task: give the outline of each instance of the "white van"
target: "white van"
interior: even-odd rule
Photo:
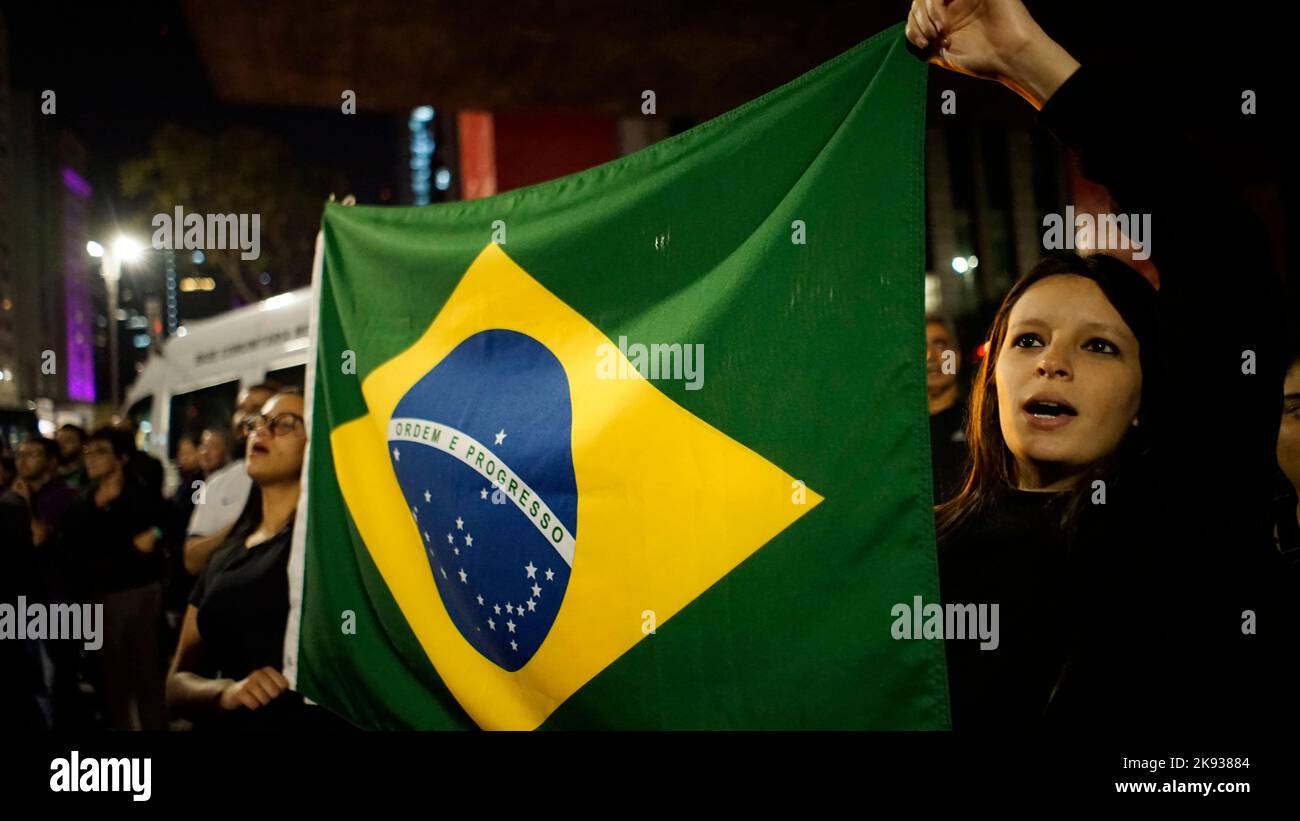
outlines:
[[[309,352],[310,287],[276,296],[209,319],[190,322],[151,356],[125,396],[125,412],[139,427],[142,448],[165,463],[169,480],[174,476],[173,462],[180,437],[187,432],[195,434],[207,427],[228,428],[239,390],[269,380],[285,386],[303,387]]]

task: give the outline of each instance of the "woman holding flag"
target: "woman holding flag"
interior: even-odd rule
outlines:
[[[1010,289],[994,319],[986,357],[972,386],[969,422],[972,468],[958,496],[935,510],[944,601],[1000,603],[1003,617],[1000,648],[986,653],[970,642],[948,642],[948,665],[954,728],[1060,723],[1088,728],[1253,725],[1278,720],[1284,677],[1272,651],[1289,640],[1277,615],[1280,591],[1270,589],[1276,555],[1268,550],[1268,482],[1274,470],[1281,368],[1277,284],[1262,231],[1234,198],[1161,122],[1144,122],[1138,106],[1113,113],[1131,85],[1100,67],[1083,65],[1043,32],[1019,0],[915,0],[907,24],[907,37],[930,61],[950,70],[1000,82],[1038,108],[1041,122],[1079,155],[1084,175],[1106,186],[1124,211],[1151,215],[1160,290],[1123,262],[1107,255],[1050,254]],[[1206,242],[1195,204],[1209,201],[1222,243]]]

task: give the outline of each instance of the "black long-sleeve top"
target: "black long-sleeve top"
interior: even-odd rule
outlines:
[[[1151,213],[1150,249],[1161,278],[1159,296],[1165,333],[1162,403],[1169,409],[1149,453],[1111,482],[1105,504],[1091,506],[1078,533],[1062,533],[1058,495],[1009,490],[991,512],[939,541],[941,587],[945,603],[1000,603],[1001,645],[991,652],[968,640],[946,642],[954,728],[1073,725],[1088,729],[1262,725],[1290,719],[1286,694],[1296,683],[1286,672],[1296,636],[1285,612],[1287,589],[1270,550],[1270,501],[1281,400],[1280,290],[1262,229],[1216,176],[1210,158],[1199,157],[1164,124],[1143,121],[1141,106],[1126,104],[1130,82],[1091,66],[1078,70],[1044,105],[1039,120],[1078,155],[1084,175],[1106,186],[1125,213]]]

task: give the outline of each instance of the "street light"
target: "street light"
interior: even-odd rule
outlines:
[[[113,245],[115,254],[122,260],[126,262],[135,263],[141,258],[143,251],[143,247],[138,241],[126,236],[119,236],[115,240]]]
[[[118,337],[117,317],[118,309],[118,289],[122,262],[134,263],[142,257],[143,247],[138,241],[126,236],[118,236],[108,249],[94,240],[87,243],[87,253],[92,257],[102,259],[101,270],[106,286],[109,319],[110,363],[110,383],[113,412],[116,412],[120,404]]]

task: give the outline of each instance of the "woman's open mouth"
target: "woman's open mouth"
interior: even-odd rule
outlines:
[[[1023,411],[1030,426],[1040,430],[1050,431],[1059,429],[1071,423],[1078,414],[1077,410],[1067,402],[1057,397],[1035,396],[1025,403]]]

